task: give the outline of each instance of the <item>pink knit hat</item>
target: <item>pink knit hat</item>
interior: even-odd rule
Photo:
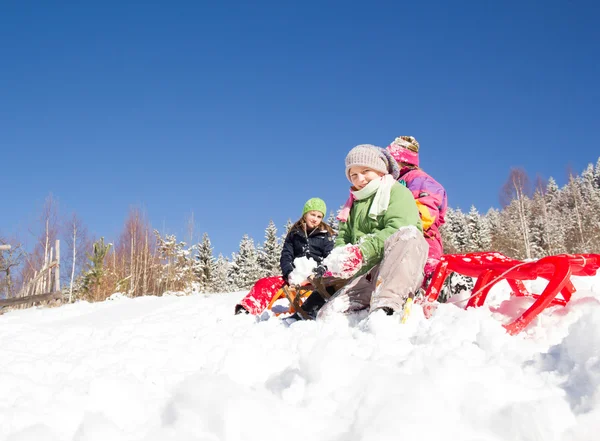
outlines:
[[[387,148],[387,149],[395,160],[399,163],[407,163],[412,165],[419,166],[419,157],[418,153],[419,149],[419,144],[415,138],[411,136],[399,136]]]

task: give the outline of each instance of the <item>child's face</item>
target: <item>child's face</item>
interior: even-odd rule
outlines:
[[[363,188],[371,181],[380,177],[385,174],[363,166],[354,166],[350,168],[349,173],[352,185],[359,190]]]
[[[321,222],[323,218],[323,214],[322,213],[318,211],[313,210],[308,212],[305,215],[305,221],[309,229],[313,229],[318,226]]]

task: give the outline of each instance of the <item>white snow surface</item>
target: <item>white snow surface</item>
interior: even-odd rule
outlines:
[[[94,304],[82,302],[51,309],[15,310],[0,316],[0,440],[20,441],[173,440],[311,440],[352,441],[357,440],[592,441],[600,434],[600,277],[574,278],[578,290],[567,307],[547,309],[525,332],[509,337],[501,326],[529,304],[527,299],[510,298],[505,281],[493,288],[489,306],[466,311],[453,304],[441,304],[431,319],[425,319],[418,304],[404,326],[396,316],[379,315],[366,319],[364,313],[325,322],[296,322],[289,326],[267,312],[258,317],[233,314],[235,304],[247,293],[129,298],[116,295],[113,300]]]

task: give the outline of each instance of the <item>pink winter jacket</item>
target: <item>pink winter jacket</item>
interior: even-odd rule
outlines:
[[[425,267],[425,273],[428,277],[433,271],[443,253],[443,246],[439,228],[445,221],[444,217],[447,209],[447,196],[444,187],[424,171],[418,168],[414,168],[405,167],[401,171],[399,182],[404,183],[408,189],[412,192],[418,207],[423,225],[424,236],[429,245],[428,261]]]

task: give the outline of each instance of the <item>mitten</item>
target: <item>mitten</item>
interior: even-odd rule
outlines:
[[[359,246],[349,244],[342,247],[334,249],[328,258],[327,265],[333,276],[346,279],[352,277],[359,271],[363,264],[363,256]]]

